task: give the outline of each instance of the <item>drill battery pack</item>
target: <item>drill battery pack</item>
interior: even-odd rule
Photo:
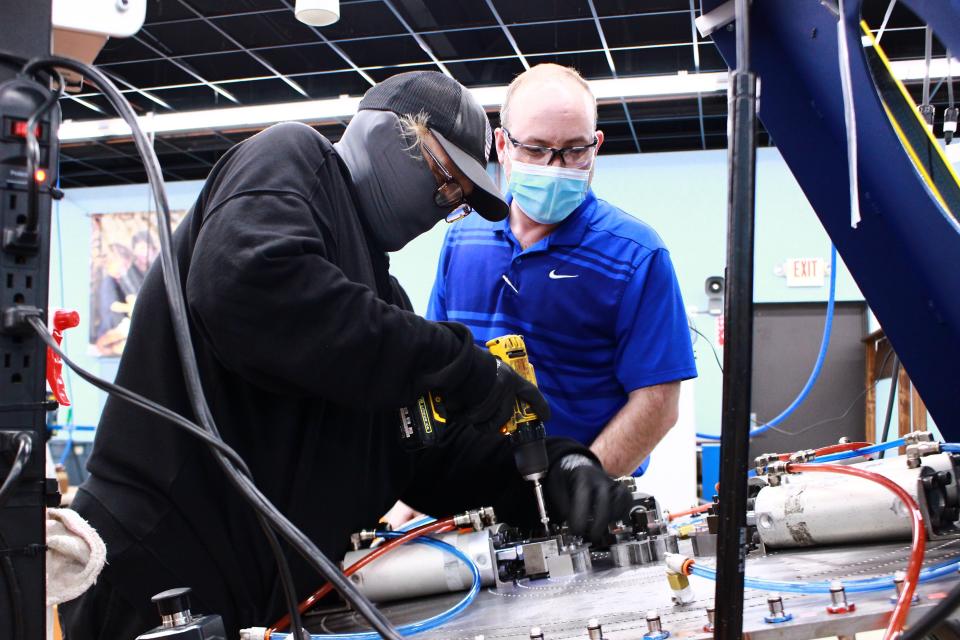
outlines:
[[[432,391],[418,398],[415,403],[400,408],[400,437],[404,447],[412,451],[432,446],[438,443],[442,434],[448,423],[447,415],[442,396],[439,392]],[[486,345],[490,353],[513,369],[532,384],[536,385],[536,378],[533,366],[530,364],[523,336],[510,334],[489,340]],[[542,440],[545,434],[543,423],[526,402],[517,400],[511,419],[499,429],[503,435],[511,437],[516,446],[534,440]]]
[[[442,396],[436,392],[430,392],[419,398],[415,403],[403,407],[399,410],[400,418],[400,439],[404,448],[410,451],[415,451],[436,445],[439,441],[442,433],[447,424],[447,418]]]

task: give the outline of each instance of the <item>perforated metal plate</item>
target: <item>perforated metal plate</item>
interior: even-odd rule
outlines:
[[[674,606],[662,563],[620,569],[612,568],[598,555],[591,573],[557,580],[548,579],[483,590],[465,612],[449,623],[419,636],[423,638],[472,638],[481,634],[487,639],[528,639],[531,626],[540,626],[548,640],[586,639],[586,622],[593,617],[600,619],[606,640],[639,640],[646,632],[646,611],[657,609],[664,627],[676,638],[704,638],[705,608],[713,602],[714,583],[691,575],[690,582],[697,599],[689,605]],[[757,639],[796,639],[848,634],[872,628],[882,628],[891,609],[890,593],[850,594],[848,599],[857,605],[854,613],[834,615],[825,612],[830,598],[825,595],[804,596],[782,593],[786,610],[794,616],[793,621],[775,625],[766,623],[767,604],[765,591],[746,590],[745,637]],[[797,581],[860,578],[890,575],[905,566],[910,547],[890,544],[823,550],[784,551],[748,558],[747,573],[750,577]],[[383,608],[397,625],[420,620],[439,613],[463,597],[461,593],[391,604]],[[315,634],[361,630],[355,614],[309,616],[307,625]],[[911,619],[933,604],[956,583],[960,575],[921,585],[919,589],[920,600],[912,608]],[[925,565],[960,557],[960,539],[930,543]],[[689,541],[681,541],[681,553],[692,554]],[[702,566],[713,566],[713,558],[698,558]]]

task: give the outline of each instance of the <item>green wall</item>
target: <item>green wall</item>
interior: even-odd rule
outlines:
[[[726,240],[726,150],[599,157],[593,186],[597,195],[648,223],[660,233],[671,252],[686,305],[699,330],[716,342],[716,318],[705,313],[707,302],[703,284],[708,276],[723,275]],[[762,148],[757,153],[755,300],[759,302],[826,301],[828,288],[789,288],[784,278],[774,274],[775,267],[787,258],[818,257],[829,260],[830,241],[819,221],[776,149]],[[418,313],[425,310],[435,271],[437,258],[447,224],[441,223],[392,258],[392,270],[405,287]],[[699,373],[695,391],[697,431],[719,434],[721,375],[708,345],[701,337],[694,346]],[[837,300],[860,300],[864,298],[843,264],[838,271]]]
[[[658,154],[599,157],[594,186],[598,196],[643,219],[659,232],[672,252],[685,302],[700,331],[716,341],[715,317],[707,315],[703,281],[709,276],[722,275],[725,258],[726,201],[726,152],[722,150]],[[776,149],[766,148],[757,151],[757,204],[755,300],[759,302],[795,301],[825,301],[828,288],[789,288],[774,269],[786,259],[796,257],[829,259],[829,239]],[[111,379],[116,369],[116,359],[95,358],[88,353],[86,317],[89,313],[90,243],[90,214],[150,210],[150,198],[145,185],[71,189],[55,210],[53,258],[51,264],[51,305],[79,309],[84,322],[67,336],[68,353],[93,370]],[[406,288],[418,313],[425,310],[437,263],[437,259],[447,225],[442,222],[392,257],[392,271]],[[694,346],[700,375],[695,384],[696,423],[698,431],[719,432],[721,377],[707,343],[700,338]],[[76,424],[96,424],[104,396],[73,376],[72,381]],[[200,181],[167,184],[172,209],[188,209],[200,188]],[[862,296],[842,263],[838,272],[837,300],[862,300]],[[886,382],[878,385],[878,397],[886,398]]]

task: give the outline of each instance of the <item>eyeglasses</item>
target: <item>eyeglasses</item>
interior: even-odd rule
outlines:
[[[434,194],[434,201],[437,206],[442,208],[453,207],[452,211],[446,215],[445,220],[448,224],[455,222],[469,215],[473,210],[471,206],[466,203],[461,185],[455,179],[426,144],[421,144],[422,148],[432,160],[444,177],[444,182],[436,190]]]
[[[564,166],[583,167],[591,161],[593,153],[599,142],[598,138],[594,135],[593,142],[587,145],[556,148],[523,143],[514,138],[506,128],[501,127],[509,141],[517,151],[517,159],[531,164],[537,164],[548,165],[552,163],[555,157],[559,156]]]

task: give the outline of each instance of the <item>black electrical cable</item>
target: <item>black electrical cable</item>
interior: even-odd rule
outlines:
[[[12,622],[17,640],[23,640],[24,636],[23,603],[22,594],[14,566],[8,554],[4,553],[0,561],[7,587],[13,614]],[[19,432],[14,437],[19,443],[15,458],[5,480],[0,488],[0,509],[16,487],[25,465],[29,459],[32,451],[32,439],[29,433]],[[0,545],[7,553],[9,550],[6,541],[0,532]]]
[[[704,338],[707,342],[711,349],[713,353],[714,358],[721,373],[723,373],[723,367],[716,348],[710,339],[692,324],[689,324],[689,329],[696,334]]]
[[[40,69],[66,68],[81,74],[94,82],[118,113],[131,128],[137,149],[144,163],[150,185],[157,201],[161,244],[161,263],[175,337],[188,394],[195,413],[204,429],[216,438],[221,438],[204,396],[193,349],[177,264],[173,257],[169,208],[160,167],[154,150],[141,130],[131,107],[108,78],[99,70],[71,59],[52,56],[30,60],[21,71],[27,76]],[[288,610],[292,617],[292,632],[296,639],[305,637],[298,609],[295,587],[286,557],[271,527],[278,528],[277,516],[283,516],[273,507],[274,514],[272,518],[259,509],[257,516],[278,567],[278,574]],[[249,488],[243,488],[244,481],[219,450],[213,448],[214,457],[230,482],[250,500]],[[338,572],[337,567],[324,557],[329,572]],[[368,610],[379,614],[368,601]],[[258,497],[268,504],[268,500],[261,493]],[[292,532],[279,530],[286,537]],[[256,488],[248,478],[249,486]],[[293,523],[286,522],[292,529]],[[364,612],[361,605],[358,610]]]
[[[39,224],[39,186],[37,178],[37,173],[40,157],[40,151],[36,133],[38,121],[58,103],[65,90],[65,82],[61,74],[54,70],[58,85],[56,93],[51,92],[47,99],[28,117],[26,127],[27,167],[27,176],[29,189],[28,194],[28,209],[25,227],[28,232],[36,232]]]
[[[928,24],[925,28],[925,42],[924,49],[925,71],[922,88],[922,102],[921,107],[930,106],[930,68],[932,56],[932,30]]]
[[[169,208],[160,167],[155,152],[140,127],[131,107],[108,78],[96,68],[58,55],[30,60],[21,71],[28,75],[43,69],[61,67],[81,73],[98,87],[114,108],[131,128],[135,144],[142,159],[158,206],[159,230],[161,245],[161,263],[175,337],[188,393],[195,413],[204,429],[219,438],[218,431],[204,396],[194,352],[178,266],[173,256]],[[264,520],[269,522],[324,578],[331,582],[338,591],[376,631],[389,640],[400,640],[401,636],[386,618],[340,571],[305,534],[289,521],[257,488],[251,479],[239,473],[217,448],[212,448],[216,460],[230,482],[238,489]],[[292,585],[284,583],[288,604],[292,600],[292,632],[299,636],[302,632],[295,594],[291,593]],[[277,559],[282,573],[285,560],[281,553]]]
[[[73,370],[83,379],[94,386],[168,420],[217,450],[233,463],[240,472],[249,478],[251,474],[243,459],[231,447],[221,440],[216,438],[199,426],[180,415],[130,390],[100,378],[81,367],[69,358],[48,332],[45,326],[38,316],[33,316],[29,321],[32,327],[49,348],[53,350],[69,368]],[[281,563],[278,567],[281,582],[292,584],[292,576],[287,565]],[[278,544],[271,547],[274,552],[283,554]],[[268,540],[276,542],[275,536],[269,536]],[[298,602],[294,601],[295,609]]]
[[[894,354],[894,361],[891,378],[891,384],[886,407],[884,424],[879,442],[886,442],[889,436],[895,395],[897,390],[897,383],[901,364],[898,357]],[[884,458],[885,451],[881,451],[879,457]]]
[[[128,389],[102,379],[84,369],[69,358],[48,332],[38,315],[29,319],[31,325],[40,337],[60,358],[84,380],[96,387],[170,421],[217,450],[233,463],[240,472],[250,478],[251,473],[242,458],[228,445],[199,426],[180,415]],[[292,577],[287,564],[283,563],[278,565],[281,583],[292,585]],[[278,544],[270,544],[273,552],[283,554]],[[276,543],[276,537],[271,535],[267,540]],[[298,602],[294,601],[295,609]]]
[[[11,558],[5,554],[0,561],[0,570],[2,570],[7,586],[8,594],[13,614],[13,618],[11,621],[14,631],[14,638],[17,640],[24,640],[25,634],[25,623],[23,615],[23,601],[22,590]],[[8,545],[4,536],[0,532],[0,545],[4,550],[9,549]]]
[[[951,64],[951,52],[946,49],[945,55],[947,62],[947,73],[946,78],[947,82],[948,102],[948,109],[953,109],[955,105],[954,101],[953,78]]]
[[[171,410],[128,389],[102,379],[86,370],[69,358],[62,348],[52,337],[38,315],[30,319],[31,326],[48,347],[54,351],[68,367],[93,386],[161,417],[184,429],[208,445],[217,449],[224,455],[245,475],[250,475],[250,471],[241,457],[227,444],[211,435],[193,422]]]
[[[166,204],[166,195],[162,181],[162,174],[152,146],[147,143],[129,105],[108,79],[98,71],[79,62],[52,57],[48,69],[58,74],[52,64],[76,71],[88,77],[94,77],[94,81],[118,112],[131,127],[140,153],[146,167],[148,178],[155,193],[162,192],[165,208],[157,211],[161,221],[161,250],[166,238],[166,252],[162,251],[161,264],[164,268],[164,282],[169,285],[166,263],[176,265],[172,258],[172,243],[169,221],[169,208]],[[292,616],[295,639],[304,637],[295,587],[287,560],[266,516],[258,512],[257,516],[278,568],[278,576],[288,611]],[[188,394],[192,400],[198,399],[205,409],[206,402],[199,384],[199,375],[194,358],[187,327],[187,356],[181,351],[181,361],[187,381],[191,380],[189,373],[191,362],[195,373],[196,387],[192,389],[188,383]],[[180,300],[182,311],[179,315],[174,309],[178,306],[171,300],[171,313],[175,335],[186,323],[177,321],[185,316],[185,307],[181,296]],[[214,447],[214,455],[223,470],[229,477],[231,473],[236,473],[219,449]],[[204,425],[214,439],[222,440],[210,415],[208,423]],[[29,75],[37,70],[31,67],[31,63],[44,64],[44,59],[36,59],[24,66],[22,73]],[[175,282],[180,283],[179,275],[174,267],[173,277]],[[167,286],[167,295],[171,298],[171,288]],[[249,470],[243,465],[244,473],[249,476]],[[148,162],[151,153],[153,162]],[[178,286],[176,292],[181,293]],[[167,232],[165,239],[163,231]]]
[[[869,387],[865,387],[851,402],[842,413],[836,416],[813,423],[798,430],[794,430],[786,431],[774,426],[772,430],[788,435],[799,435],[819,426],[846,418],[860,399],[865,396],[869,389],[874,387],[878,384],[879,380],[875,380],[873,384]],[[690,330],[706,340],[713,352],[714,358],[721,373],[723,373],[723,367],[715,347],[711,340],[691,323],[688,324]],[[883,371],[894,352],[891,348],[887,353],[880,366],[879,371]],[[751,421],[758,426],[762,426],[765,424],[755,420]],[[881,442],[885,441],[887,437],[884,437]]]
[[[33,443],[30,434],[25,432],[19,432],[14,437],[19,443],[16,455],[13,463],[2,485],[0,485],[0,509],[9,498],[17,484],[24,467],[31,455]]]
[[[830,418],[820,420],[797,430],[786,431],[773,426],[772,430],[788,435],[797,436],[817,427],[846,418],[853,409],[859,400],[866,395],[869,390],[876,387],[879,382],[879,378],[870,385],[866,387],[855,397],[841,414]],[[877,370],[881,372],[885,369],[889,359],[894,353],[891,348],[887,353]]]
[[[27,58],[4,52],[0,52],[0,62],[12,67],[19,69],[27,62]]]

